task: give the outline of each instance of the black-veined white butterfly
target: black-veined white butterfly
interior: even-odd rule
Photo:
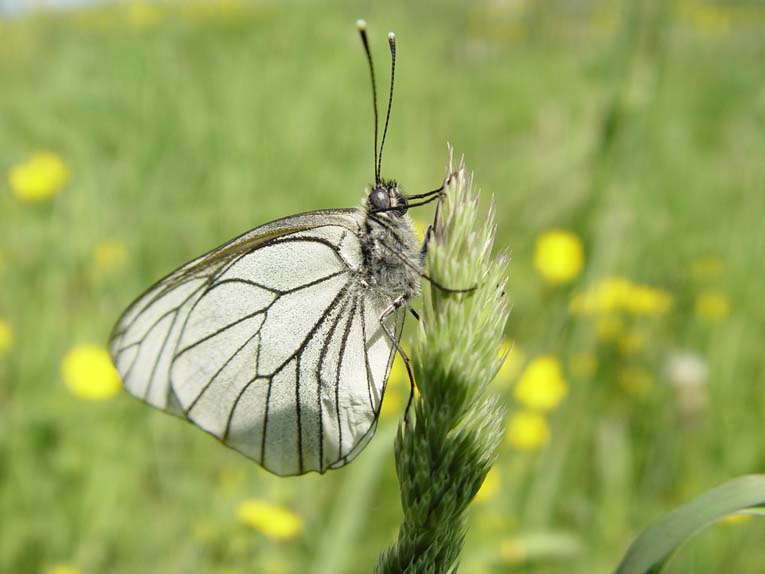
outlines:
[[[395,181],[380,178],[382,152],[392,103],[396,48],[394,35],[390,33],[391,81],[385,125],[379,149],[375,76],[364,23],[358,22],[371,74],[375,123],[375,182],[359,208],[322,210],[295,215],[264,224],[195,259],[158,281],[136,300],[119,319],[110,338],[110,353],[128,392],[151,405],[188,420],[277,475],[293,475],[341,467],[353,459],[367,444],[374,432],[391,365],[398,347],[408,301],[419,293],[425,248],[419,245],[406,209],[439,198],[443,189],[406,197]]]

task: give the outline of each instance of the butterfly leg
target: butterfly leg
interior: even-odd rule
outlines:
[[[407,299],[402,296],[395,299],[380,315],[379,320],[381,326],[384,332],[391,342],[402,359],[406,369],[410,384],[410,393],[404,417],[405,423],[408,423],[409,411],[414,397],[415,387],[414,377],[411,366],[411,362],[408,356],[401,346],[396,336],[391,331],[385,323],[385,320],[394,313],[401,307],[407,303]]]

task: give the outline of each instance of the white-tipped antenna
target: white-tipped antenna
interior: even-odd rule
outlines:
[[[396,55],[396,47],[395,34],[389,31],[388,40],[391,56],[391,72],[389,96],[388,100],[386,116],[382,138],[378,156],[377,155],[376,176],[378,181],[380,180],[382,156],[384,146],[390,117],[394,90]]]
[[[362,19],[358,19],[356,23],[365,51],[369,67],[372,87],[372,92],[374,119],[374,155],[373,166],[375,170],[375,184],[380,183],[379,171],[378,146],[378,114],[377,99],[375,75],[371,53],[369,46],[366,30],[366,22]]]

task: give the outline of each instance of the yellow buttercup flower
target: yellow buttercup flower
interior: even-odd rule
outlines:
[[[381,407],[380,414],[383,417],[388,417],[396,414],[400,412],[404,402],[403,396],[406,392],[407,401],[410,390],[409,378],[403,360],[397,354],[392,365]]]
[[[626,300],[623,302],[623,306],[626,311],[635,315],[660,315],[666,313],[671,306],[672,302],[671,296],[663,291],[646,286],[632,284],[628,292]]]
[[[567,393],[567,386],[563,376],[559,361],[553,355],[543,355],[532,360],[526,368],[516,386],[514,392],[514,396],[517,401],[530,409],[545,412],[552,410],[560,403]]]
[[[120,391],[121,385],[119,377],[106,350],[99,346],[90,344],[84,344],[75,347],[68,352],[63,360],[61,369],[64,382],[69,391],[74,395],[83,399],[96,401],[110,399]]]
[[[609,313],[623,311],[635,315],[664,315],[672,306],[672,297],[664,291],[647,286],[634,283],[624,277],[609,277],[600,280],[581,293],[574,295],[569,304],[569,309],[571,313],[588,315]]]
[[[404,388],[409,389],[410,385],[407,371],[403,359],[396,353],[389,375],[386,387],[386,392],[393,388],[403,389]]]
[[[20,200],[30,202],[38,202],[46,200],[53,196],[66,184],[70,176],[70,171],[59,155],[48,151],[35,153],[25,161],[13,167],[9,173],[9,182],[12,193]]]
[[[63,563],[58,564],[54,564],[50,566],[45,569],[45,574],[80,574],[80,569],[74,565]]]
[[[93,253],[93,261],[96,268],[101,270],[108,271],[121,267],[126,263],[128,256],[128,251],[124,244],[118,241],[108,240],[97,244]]]
[[[499,471],[492,467],[486,476],[483,483],[475,496],[475,501],[480,502],[486,502],[492,500],[496,497],[500,490],[501,483]]]
[[[613,312],[621,309],[632,285],[627,279],[620,277],[609,277],[600,280],[583,292],[574,296],[569,305],[570,312],[577,314],[592,314]]]
[[[273,540],[287,540],[295,537],[302,531],[303,527],[302,519],[292,511],[265,501],[254,499],[249,499],[240,503],[237,509],[237,516],[240,522],[255,529],[265,536]]]
[[[723,293],[715,291],[707,291],[701,293],[696,296],[694,308],[695,314],[699,319],[710,321],[718,321],[726,318],[730,312],[730,303],[728,297]]]
[[[0,356],[5,354],[13,347],[14,341],[14,337],[12,328],[10,324],[4,320],[0,318]]]
[[[598,366],[598,360],[596,355],[591,352],[582,352],[573,354],[570,361],[570,372],[574,378],[588,379],[592,377],[596,374]]]
[[[540,449],[548,443],[550,438],[550,431],[548,423],[544,416],[538,413],[529,411],[520,411],[512,415],[509,420],[506,435],[507,440],[511,446],[519,450],[526,451],[535,451]]]
[[[580,274],[584,265],[584,253],[581,241],[575,234],[562,230],[552,230],[544,233],[538,238],[534,254],[534,265],[544,279],[553,284],[561,284],[569,282]]]
[[[396,389],[387,389],[380,409],[380,416],[386,418],[395,415],[400,412],[403,406],[403,400],[400,392]]]

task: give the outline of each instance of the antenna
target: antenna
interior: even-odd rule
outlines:
[[[373,166],[375,169],[375,183],[380,184],[378,153],[378,115],[377,98],[375,77],[373,63],[368,41],[366,30],[366,23],[363,19],[359,19],[356,24],[363,44],[367,59],[371,77],[374,119],[374,159]],[[387,129],[387,121],[386,126]]]
[[[396,49],[395,34],[391,31],[388,35],[388,40],[391,56],[391,71],[390,88],[387,107],[386,118],[379,153],[377,157],[376,173],[376,177],[379,182],[380,179],[382,154],[388,128],[391,111],[394,89],[396,54]]]

